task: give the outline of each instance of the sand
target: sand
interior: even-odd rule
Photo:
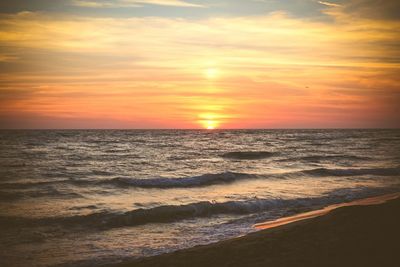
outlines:
[[[321,209],[302,213],[287,217],[282,218],[275,220],[257,224],[254,226],[258,229],[267,229],[294,222],[306,219],[308,219],[324,215],[330,212],[335,209],[342,207],[351,206],[362,205],[360,206],[369,205],[373,205],[385,203],[386,201],[398,198],[400,197],[400,193],[389,194],[362,199],[349,202],[341,203],[328,206]]]
[[[200,246],[163,255],[140,259],[124,264],[114,265],[114,267],[171,266],[177,267],[216,266],[247,266],[353,266],[400,266],[400,202],[399,193],[339,205],[331,206],[321,210],[297,215],[275,221],[256,225],[257,227],[266,229],[242,237],[204,246]]]

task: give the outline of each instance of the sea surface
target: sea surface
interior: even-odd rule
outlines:
[[[253,224],[346,201],[400,191],[400,130],[166,130],[29,130],[23,131],[0,131],[0,266],[98,266],[215,242],[256,231]]]

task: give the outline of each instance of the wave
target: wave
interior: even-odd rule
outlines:
[[[63,225],[106,229],[119,227],[134,226],[142,225],[152,223],[165,223],[188,219],[228,214],[235,215],[243,215],[266,211],[273,208],[277,208],[289,206],[306,206],[310,204],[313,199],[293,199],[289,200],[275,199],[259,199],[255,198],[250,200],[221,202],[202,201],[183,205],[167,205],[146,209],[142,208],[122,213],[114,213],[107,211],[89,214],[90,215],[78,215],[67,217],[42,218],[0,217],[0,226],[10,226],[23,225],[27,224],[31,226],[49,225]]]
[[[143,188],[185,188],[206,186],[220,184],[231,183],[240,180],[249,179],[258,177],[257,175],[244,173],[226,172],[215,174],[206,174],[198,176],[189,177],[181,178],[156,178],[146,179],[124,178],[115,178],[101,182],[101,183],[118,185],[124,187],[129,186]]]
[[[327,161],[335,160],[336,161],[341,161],[346,160],[357,161],[368,160],[372,159],[369,157],[365,157],[349,155],[313,155],[309,156],[305,156],[296,158],[291,158],[280,160],[281,161],[287,161],[298,160],[314,162]]]
[[[175,221],[184,219],[204,217],[208,217],[216,215],[230,214],[235,215],[248,214],[255,213],[267,210],[272,207],[276,207],[279,205],[285,205],[284,200],[264,199],[253,199],[255,200],[243,201],[214,202],[206,201],[199,202],[183,205],[169,205],[161,206],[149,209],[140,209],[128,212],[112,218],[106,222],[106,226],[116,227],[125,226],[131,226],[152,223],[162,223]]]
[[[54,197],[66,199],[79,198],[83,198],[83,196],[79,193],[60,190],[57,189],[52,187],[44,187],[46,188],[42,188],[30,190],[16,191],[14,190],[10,191],[6,191],[0,190],[0,200],[4,201],[5,202],[11,202],[16,200],[29,198],[50,197]]]
[[[35,187],[46,186],[59,182],[61,181],[56,180],[58,181],[32,181],[14,182],[6,182],[0,183],[0,189],[27,189]]]
[[[316,169],[305,170],[300,172],[307,175],[318,176],[352,176],[367,175],[390,176],[399,176],[400,174],[400,168],[375,168],[353,169],[338,169],[318,168],[314,168]]]
[[[371,175],[382,176],[400,176],[400,168],[364,168],[354,169],[356,168],[344,169],[316,168],[312,169],[280,173],[260,174],[256,174],[233,172],[228,171],[214,174],[206,174],[197,176],[178,178],[137,178],[121,177],[101,179],[69,179],[49,181],[10,182],[0,183],[0,189],[4,190],[11,189],[23,189],[44,188],[48,190],[48,194],[56,194],[58,191],[51,191],[52,187],[58,184],[71,184],[77,186],[112,186],[124,188],[132,187],[133,188],[163,189],[180,188],[191,188],[225,184],[232,183],[242,180],[263,179],[294,179],[300,176],[327,177],[332,176],[336,177],[357,176]]]
[[[262,199],[256,198],[246,200],[221,202],[203,201],[180,205],[165,205],[147,209],[142,208],[122,213],[107,211],[93,213],[86,215],[76,215],[68,217],[33,218],[13,217],[0,216],[0,226],[11,227],[17,227],[25,225],[36,226],[66,225],[86,229],[103,229],[103,230],[120,227],[138,226],[153,223],[166,223],[189,219],[201,218],[222,215],[247,215],[254,214],[261,215],[266,212],[279,214],[282,216],[288,213],[294,213],[312,209],[316,209],[328,205],[381,194],[398,192],[398,187],[396,188],[342,188],[338,190],[334,190],[320,197],[310,198],[283,199],[277,198]]]
[[[85,231],[88,229],[108,229],[122,227],[136,226],[154,223],[167,223],[189,219],[209,217],[223,215],[256,215],[258,219],[269,214],[275,214],[279,216],[285,216],[289,214],[320,208],[327,205],[368,197],[385,194],[399,192],[400,187],[387,188],[378,187],[374,188],[342,188],[331,191],[319,197],[309,198],[306,197],[302,198],[284,199],[278,198],[254,198],[245,200],[229,201],[225,202],[203,201],[180,205],[165,205],[152,208],[142,208],[120,213],[109,211],[98,212],[85,215],[77,215],[62,217],[33,218],[0,216],[0,227],[46,226],[61,225],[76,227]],[[78,208],[91,209],[96,209],[98,206],[87,206]]]
[[[13,182],[0,183],[0,189],[25,189],[47,187],[59,184],[71,184],[79,186],[83,186],[110,185],[122,187],[153,188],[159,189],[168,188],[186,188],[207,186],[221,184],[232,183],[239,180],[251,179],[255,179],[261,176],[254,174],[231,172],[227,171],[222,173],[212,174],[207,174],[196,176],[180,178],[150,178],[146,179],[136,178],[121,177],[106,179],[68,179],[49,181],[35,181]]]
[[[228,152],[221,155],[221,157],[230,159],[247,160],[252,160],[268,158],[274,155],[276,153],[265,151],[238,151],[236,152]]]

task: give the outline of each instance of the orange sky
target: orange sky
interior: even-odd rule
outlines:
[[[374,13],[369,12],[372,7],[365,7],[362,0],[321,2],[301,0],[316,9],[313,14],[298,12],[291,6],[271,8],[273,1],[256,1],[258,5],[270,5],[266,11],[251,11],[246,1],[241,1],[245,11],[222,11],[206,1],[69,1],[65,0],[58,10],[39,7],[0,6],[0,68],[0,128],[325,128],[400,127],[399,109],[400,97],[400,20],[387,11],[400,6],[391,1]],[[122,7],[134,10],[131,14],[119,13],[114,10]]]

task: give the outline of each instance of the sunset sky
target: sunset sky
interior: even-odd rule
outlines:
[[[283,0],[105,0],[13,0],[0,2],[0,128],[327,128],[400,127],[400,0],[351,0],[345,1]]]

